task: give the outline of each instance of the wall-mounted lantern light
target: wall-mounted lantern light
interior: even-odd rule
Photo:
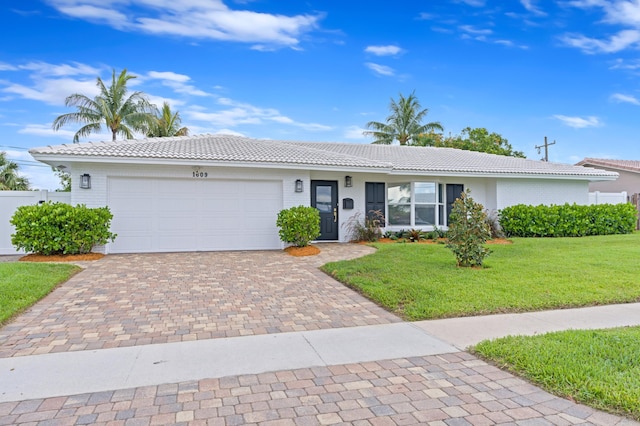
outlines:
[[[297,179],[295,182],[295,191],[296,193],[300,193],[303,192],[303,182],[301,179]]]
[[[90,175],[85,173],[80,176],[80,188],[85,189],[90,189],[91,187],[91,177]]]
[[[345,187],[352,187],[352,177],[350,176],[345,176]]]

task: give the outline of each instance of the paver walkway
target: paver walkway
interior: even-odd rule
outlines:
[[[399,322],[400,319],[319,271],[318,266],[333,260],[358,257],[373,252],[371,247],[352,244],[323,244],[320,256],[294,257],[280,251],[248,252],[216,252],[120,255],[110,255],[98,261],[83,263],[88,268],[75,276],[14,321],[0,330],[0,358],[27,355],[120,347],[160,343],[357,326]]]
[[[333,425],[378,426],[405,425],[486,425],[499,424],[522,425],[631,425],[636,423],[555,397],[464,352],[452,354],[310,368],[228,377],[94,393],[5,403],[0,403],[0,424],[33,425],[71,425],[84,424],[117,425],[246,425],[281,426]]]

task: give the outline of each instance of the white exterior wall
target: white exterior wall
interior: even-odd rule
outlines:
[[[216,167],[208,166],[198,167],[198,170],[209,175],[205,178],[193,178],[194,166],[131,165],[127,164],[99,164],[87,163],[85,164],[75,164],[71,172],[73,177],[72,204],[85,204],[89,207],[102,207],[108,205],[108,198],[107,183],[109,177],[129,177],[174,178],[197,180],[202,179],[225,179],[232,180],[236,179],[251,180],[281,180],[283,187],[283,208],[309,204],[309,190],[310,186],[309,171],[301,170],[286,170],[233,167]],[[79,176],[85,173],[91,174],[91,189],[79,189]],[[294,193],[295,179],[303,179],[304,191],[300,193]]]
[[[589,189],[589,181],[546,179],[498,179],[496,186],[496,208],[501,209],[510,206],[519,204],[534,205],[561,205],[567,203],[571,204],[586,205],[589,203],[588,195]]]

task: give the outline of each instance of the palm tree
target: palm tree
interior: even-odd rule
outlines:
[[[161,137],[184,136],[188,136],[189,132],[188,127],[180,127],[181,119],[179,112],[172,113],[168,102],[164,102],[161,110],[154,120],[147,132],[146,131],[147,137]]]
[[[30,185],[28,179],[18,175],[18,164],[7,159],[5,152],[0,152],[0,190],[30,190]]]
[[[112,75],[112,83],[108,88],[99,76],[97,80],[97,86],[100,92],[94,99],[82,94],[72,94],[65,99],[65,106],[76,106],[78,111],[58,116],[53,123],[53,129],[58,130],[63,126],[71,122],[86,124],[74,134],[73,142],[78,143],[80,137],[85,137],[92,133],[100,132],[104,123],[112,134],[112,140],[115,141],[118,134],[128,139],[133,138],[134,131],[143,131],[148,128],[154,118],[153,113],[155,109],[142,92],[137,91],[128,95],[127,82],[136,77],[128,74],[126,68],[117,76],[114,68]]]
[[[392,99],[389,106],[391,113],[387,118],[385,123],[373,121],[367,122],[366,127],[371,130],[362,132],[365,135],[372,136],[376,139],[371,143],[376,144],[392,144],[396,138],[401,145],[412,145],[419,135],[432,132],[436,130],[443,131],[442,125],[438,122],[433,122],[422,125],[422,121],[428,113],[428,109],[422,109],[414,91],[406,99],[401,93],[398,102]]]

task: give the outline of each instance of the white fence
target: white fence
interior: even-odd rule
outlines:
[[[598,204],[618,204],[630,202],[626,191],[615,193],[601,192],[597,191],[595,192],[589,192],[589,205]]]
[[[0,191],[0,255],[10,255],[21,254],[11,245],[11,234],[15,231],[13,226],[10,224],[10,220],[18,207],[24,205],[31,205],[48,201],[70,203],[71,199],[71,192],[29,191]]]

